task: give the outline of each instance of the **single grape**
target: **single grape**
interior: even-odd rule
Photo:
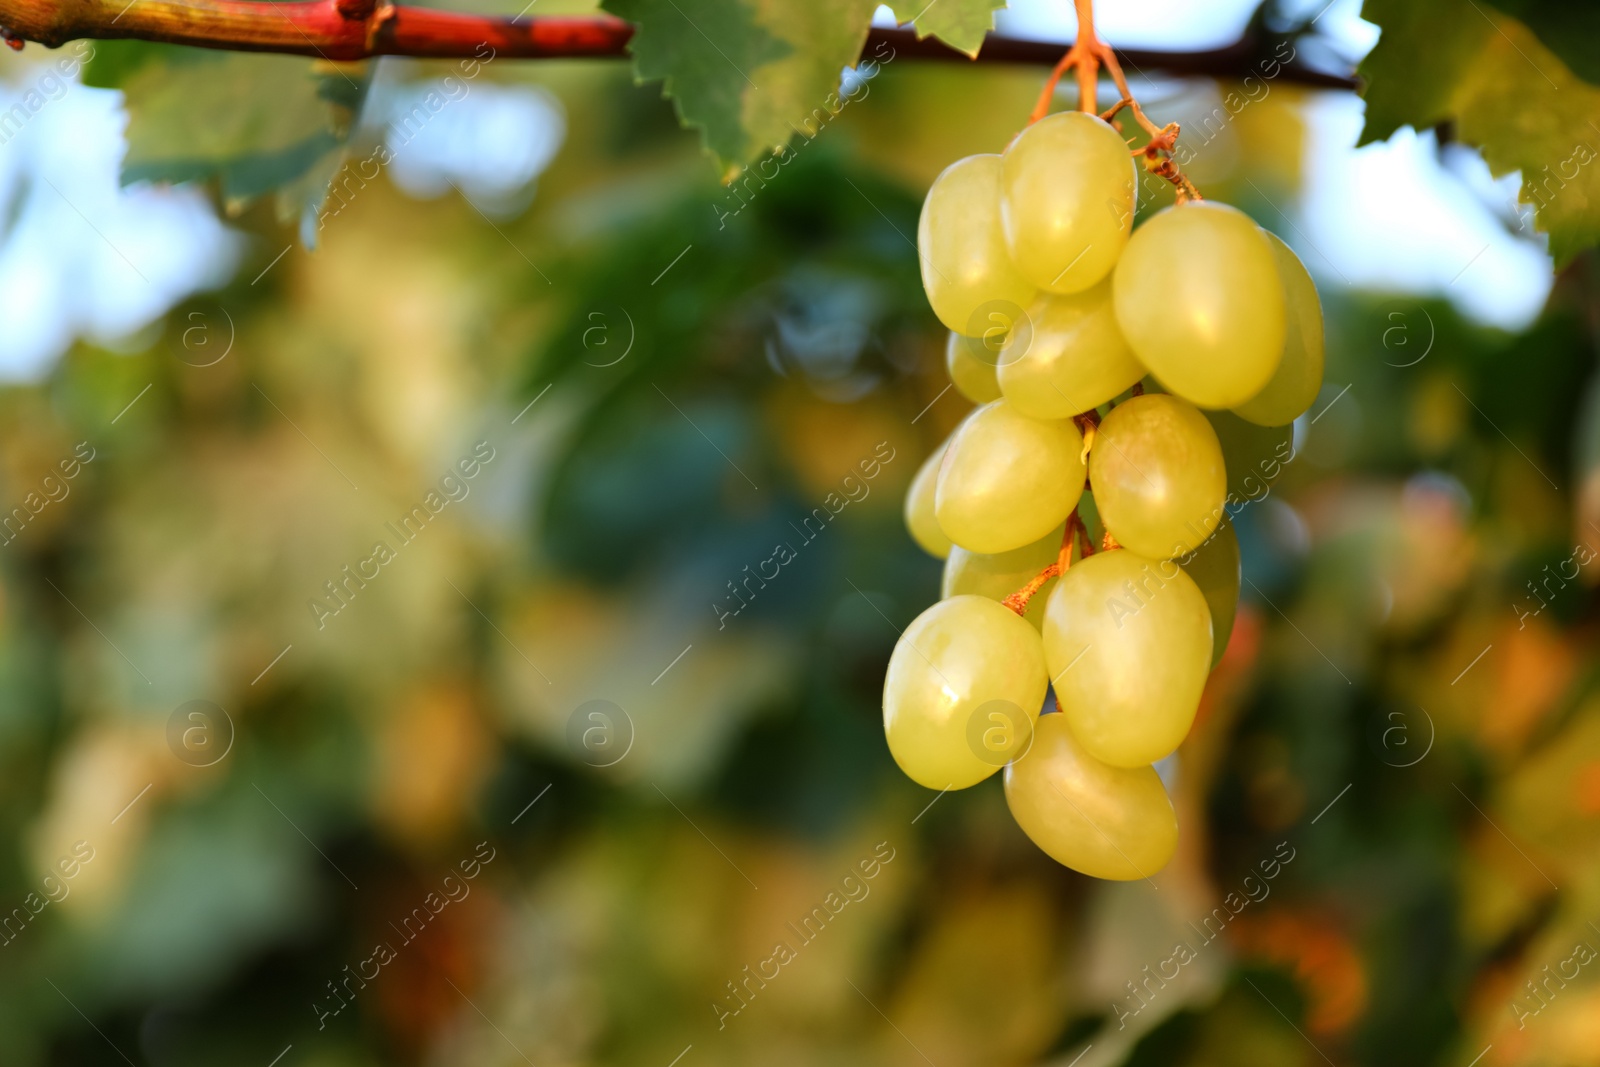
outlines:
[[[1001,397],[1001,390],[997,380],[997,368],[1004,337],[990,349],[990,342],[982,337],[968,337],[953,331],[949,335],[946,351],[946,366],[953,385],[960,394],[977,404],[987,403]]]
[[[919,220],[918,245],[923,284],[934,313],[950,329],[968,336],[982,336],[993,324],[992,314],[1000,316],[1002,329],[1031,301],[1036,287],[1019,276],[1005,248],[1000,221],[999,192],[1001,156],[984,154],[967,157],[948,166],[935,180],[927,194]]]
[[[1041,539],[1021,548],[993,555],[976,554],[958,546],[952,546],[943,571],[941,598],[947,598],[964,594],[978,595],[1001,601],[1024,586],[1043,569],[1056,561],[1061,545],[1064,527],[1058,527]],[[1037,591],[1029,602],[1025,618],[1037,629],[1042,629],[1044,606],[1056,580],[1052,578]]]
[[[1227,470],[1227,497],[1229,505],[1234,508],[1265,496],[1286,465],[1295,458],[1292,426],[1263,427],[1247,421],[1228,411],[1210,411],[1203,413],[1217,435]]]
[[[1021,275],[1033,284],[1059,294],[1083,291],[1106,277],[1115,265],[1131,230],[1134,212],[1135,170],[1127,143],[1107,122],[1081,111],[1056,112],[1026,128],[1003,153],[1000,204],[1006,244]]]
[[[1085,476],[1081,435],[1069,420],[1036,420],[1020,413],[1003,397],[973,412],[956,430],[939,472],[935,496],[936,521],[953,543],[981,555],[1007,552],[1038,540],[1063,523],[1082,493]]]
[[[1211,534],[1222,517],[1226,490],[1226,471],[1218,439],[1204,415],[1188,402],[1169,395],[1142,395],[1118,404],[1102,422],[1094,437],[1089,463],[1089,479],[1101,520],[1119,544],[1152,559],[1165,559],[1194,550]]]
[[[1265,426],[1288,424],[1311,407],[1322,386],[1324,369],[1324,327],[1322,310],[1314,282],[1300,260],[1290,248],[1274,234],[1264,231],[1273,248],[1279,273],[1287,298],[1287,337],[1280,366],[1262,391],[1233,410],[1244,419]]]
[[[965,788],[982,781],[1027,747],[1047,689],[1042,643],[1037,632],[1018,616],[992,599],[962,594],[936,603],[911,622],[896,644],[886,673],[883,703],[885,729],[891,754],[904,772],[920,784],[933,789]]]
[[[1207,602],[1212,622],[1213,642],[1211,669],[1215,668],[1225,652],[1233,627],[1241,585],[1241,560],[1238,540],[1231,520],[1224,518],[1212,536],[1194,552],[1176,560],[1200,590]]]
[[[947,437],[922,464],[907,491],[904,506],[905,524],[914,541],[927,553],[937,558],[947,558],[952,548],[951,541],[941,528],[935,515],[935,492],[939,469],[950,442]]]
[[[1076,739],[1091,756],[1117,767],[1146,766],[1166,756],[1182,742],[1193,721],[1210,664],[1213,646],[1211,615],[1204,595],[1176,563],[1153,560],[1122,548],[1100,552],[1077,562],[1061,577],[1047,604],[1043,637],[1046,659],[1059,706]]]
[[[1151,767],[1120,768],[1096,760],[1081,747],[1062,714],[1045,714],[1036,721],[1031,749],[1006,767],[1003,780],[1008,807],[1019,826],[1031,840],[1056,861],[1076,871],[1101,879],[1126,880],[1149,877],[1163,868],[1175,852],[1178,830],[1175,812],[1156,771]]]
[[[1286,297],[1270,241],[1249,217],[1236,209],[1209,200],[1166,208],[1141,226],[1129,241],[1114,273],[1114,303],[1117,320],[1137,357],[1170,392],[1204,408],[1228,408],[1243,403],[1264,389],[1282,360],[1286,335]]]
[[[1036,418],[1065,418],[1096,408],[1126,391],[1146,374],[1145,368],[1137,361],[1116,323],[1111,284],[1107,279],[1081,294],[1063,295],[1041,293],[1029,307],[1027,316],[1012,329],[1000,356],[998,375],[999,387],[1021,412]]]

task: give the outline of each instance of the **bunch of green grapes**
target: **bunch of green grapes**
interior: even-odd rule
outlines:
[[[906,522],[920,547],[946,560],[941,600],[915,619],[896,644],[884,682],[884,721],[890,752],[910,778],[937,791],[973,786],[1004,766],[1004,793],[1018,825],[1050,856],[1076,870],[1109,880],[1146,877],[1169,861],[1177,842],[1176,813],[1153,764],[1172,753],[1190,731],[1207,677],[1228,642],[1240,586],[1239,546],[1225,512],[1231,474],[1220,435],[1246,440],[1257,427],[1288,427],[1316,398],[1323,375],[1323,320],[1314,284],[1293,251],[1234,208],[1198,199],[1164,210],[1134,230],[1134,161],[1120,133],[1095,115],[1054,114],[1027,128],[1002,155],[973,155],[946,168],[928,191],[917,231],[923,282],[933,311],[951,331],[946,360],[955,388],[978,405],[919,470],[906,500]],[[1089,504],[1105,532],[1097,552],[1078,510]],[[1051,690],[1059,713],[1041,714]]]

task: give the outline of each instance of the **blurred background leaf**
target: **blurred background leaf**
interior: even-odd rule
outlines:
[[[298,221],[321,211],[328,185],[345,160],[344,149],[371,84],[368,63],[333,63],[290,56],[226,52],[140,41],[101,41],[84,70],[84,85],[122,90],[128,115],[129,142],[122,173],[124,182],[215,180],[222,200],[233,212],[276,190],[279,219]]]

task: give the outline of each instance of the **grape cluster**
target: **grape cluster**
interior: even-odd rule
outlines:
[[[1135,174],[1131,151],[1115,128],[1094,115],[1068,111],[1031,124],[1001,155],[975,155],[940,173],[927,194],[917,231],[923,282],[932,310],[951,331],[946,356],[952,382],[976,407],[922,466],[907,493],[906,521],[917,544],[945,562],[941,599],[911,622],[894,649],[884,682],[884,721],[890,752],[907,775],[940,791],[974,786],[1002,767],[1008,807],[1024,832],[1053,858],[1078,871],[1110,880],[1146,877],[1169,861],[1178,840],[1175,811],[1153,764],[1174,752],[1192,726],[1207,677],[1228,642],[1240,586],[1240,551],[1224,506],[1240,470],[1229,471],[1218,427],[1288,427],[1318,395],[1323,373],[1322,315],[1313,281],[1290,249],[1235,208],[1198,199],[1163,210],[1134,230]],[[1040,714],[1052,689],[1058,714]]]

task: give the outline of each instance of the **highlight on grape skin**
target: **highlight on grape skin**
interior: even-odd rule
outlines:
[[[1061,712],[1086,750],[1097,759],[1122,768],[1152,764],[1173,752],[1189,732],[1211,662],[1213,647],[1211,613],[1203,593],[1174,561],[1148,559],[1123,548],[1098,553],[1073,565],[1060,580],[1047,603],[1043,639],[1047,663]]]
[[[978,756],[968,742],[969,719],[983,706],[1001,700],[1025,711],[1029,727],[1042,706],[1047,686],[1043,648],[1037,630],[997,601],[974,595],[959,595],[936,603],[918,616],[902,634],[890,658],[884,686],[884,724],[890,752],[905,773],[920,784],[937,790],[966,788],[992,775],[1004,762]],[[1024,748],[1029,731],[1016,730],[1013,738],[1018,752]]]
[[[1248,401],[1268,384],[1281,361],[1287,333],[1286,297],[1271,244],[1249,216],[1227,205],[1205,202],[1169,207],[1137,228],[1115,270],[1114,295],[1117,320],[1139,359],[1169,392],[1205,408],[1228,408]]]
[[[1124,140],[1105,120],[1080,112],[1060,112],[1032,124],[1002,154],[1000,209],[1006,247],[1020,274],[1037,287],[1056,293],[1076,293],[1093,286],[1109,274],[1129,236],[1134,213],[1135,170]]]
[[[1009,551],[1036,540],[1065,520],[1080,496],[1086,474],[1080,433],[1069,420],[1037,420],[1022,414],[1004,397],[985,406],[967,418],[953,436],[940,468],[935,493],[935,514],[940,527],[952,542],[975,552],[990,554]]]

